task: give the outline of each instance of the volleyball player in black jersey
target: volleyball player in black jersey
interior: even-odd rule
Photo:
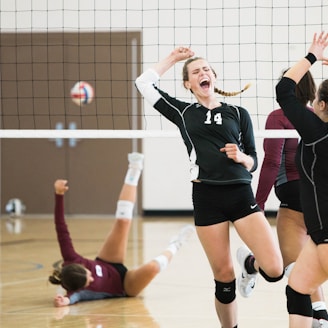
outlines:
[[[300,175],[300,195],[306,228],[310,237],[301,252],[290,274],[286,288],[287,304],[289,315],[289,328],[310,328],[312,323],[312,310],[310,297],[320,285],[328,279],[328,155],[328,80],[324,80],[318,88],[313,104],[314,112],[307,110],[306,106],[299,101],[295,94],[295,86],[316,61],[322,61],[323,65],[328,65],[328,57],[324,57],[324,51],[328,44],[328,33],[323,32],[318,35],[315,33],[307,56],[296,63],[286,72],[276,87],[277,99],[286,116],[301,136],[301,140],[296,153],[296,161]]]
[[[215,93],[230,96],[239,93],[226,93],[215,88],[216,73],[205,59],[196,57],[189,48],[181,47],[174,50],[164,59],[136,79],[136,86],[152,106],[178,127],[187,149],[191,165],[191,178],[193,189],[194,218],[198,236],[205,251],[215,279],[215,307],[222,327],[227,328],[237,327],[236,279],[230,250],[229,233],[229,223],[232,222],[239,235],[248,247],[244,246],[237,250],[237,258],[242,268],[242,272],[237,281],[239,292],[247,298],[253,290],[258,271],[269,282],[279,281],[283,275],[283,265],[280,251],[269,224],[255,201],[251,186],[252,172],[257,168],[257,158],[251,120],[247,111],[243,108],[226,104],[218,100]],[[196,103],[187,103],[170,96],[156,87],[159,77],[180,60],[186,60],[183,70],[183,81],[185,88],[190,90],[197,99]]]

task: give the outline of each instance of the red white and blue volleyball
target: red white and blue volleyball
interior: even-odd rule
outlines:
[[[92,86],[87,82],[83,81],[80,81],[75,83],[75,84],[71,90],[71,98],[74,103],[79,106],[81,106],[86,105],[91,103],[94,97],[94,90]]]

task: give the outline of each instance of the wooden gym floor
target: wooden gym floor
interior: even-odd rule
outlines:
[[[17,234],[8,232],[6,225],[8,217],[1,218],[1,261],[0,272],[1,276],[0,303],[1,309],[0,328],[12,327],[43,328],[47,327],[112,328],[215,328],[220,327],[214,308],[214,285],[212,275],[207,260],[196,235],[192,236],[188,243],[182,247],[166,270],[157,276],[139,297],[86,302],[62,308],[54,308],[52,300],[58,288],[47,282],[47,278],[53,267],[61,259],[56,239],[52,218],[33,217],[22,217],[22,231]],[[239,308],[239,328],[269,327],[289,327],[285,303],[284,291],[286,279],[271,285],[259,277],[256,289],[250,299],[244,299],[237,293]],[[193,222],[191,218],[148,218],[134,218],[129,243],[128,257],[126,263],[129,268],[136,266],[157,256],[167,245],[171,237],[184,225]],[[76,250],[84,256],[93,258],[111,225],[113,219],[100,217],[86,218],[70,216],[67,221]],[[231,245],[233,255],[242,242],[231,227]],[[239,267],[236,263],[236,272],[239,273]],[[325,294],[328,295],[328,290],[325,286]]]

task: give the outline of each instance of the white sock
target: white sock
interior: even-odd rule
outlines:
[[[313,302],[312,305],[312,309],[316,311],[323,310],[327,310],[327,306],[326,306],[325,302],[321,301],[316,301],[318,302]]]
[[[139,179],[141,174],[141,170],[138,168],[128,168],[125,178],[124,183],[130,185],[137,186],[138,184]]]
[[[168,265],[169,261],[168,258],[164,255],[160,255],[156,257],[155,256],[154,261],[155,261],[159,264],[160,270],[160,272],[166,269]]]
[[[172,243],[168,246],[166,250],[170,251],[173,255],[175,255],[179,249],[179,247],[175,244],[177,243],[172,242],[174,243]]]
[[[292,263],[285,267],[284,274],[286,278],[287,276],[287,279],[290,275],[292,269],[295,264],[295,262],[292,262]]]
[[[190,225],[186,225],[180,230],[178,235],[173,237],[172,238],[170,243],[166,250],[170,251],[174,256],[184,243],[186,243],[189,238],[195,231],[195,230],[194,226]]]

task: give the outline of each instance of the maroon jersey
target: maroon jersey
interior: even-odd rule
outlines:
[[[265,204],[273,186],[278,186],[287,182],[299,179],[299,174],[295,162],[295,156],[298,144],[298,138],[265,138],[263,144],[265,154],[260,173],[258,187],[256,197],[257,202],[261,209],[264,210]],[[283,112],[282,109],[277,109],[270,113],[267,119],[265,129],[274,129],[291,130],[295,129]]]
[[[91,272],[94,281],[87,287],[75,292],[68,292],[67,297],[70,297],[70,304],[85,300],[90,300],[126,296],[120,274],[111,264],[98,260],[99,259],[92,260],[85,258],[76,252],[73,245],[64,216],[64,196],[55,194],[55,221],[56,231],[62,257],[64,262],[63,266],[73,263],[81,264]]]

